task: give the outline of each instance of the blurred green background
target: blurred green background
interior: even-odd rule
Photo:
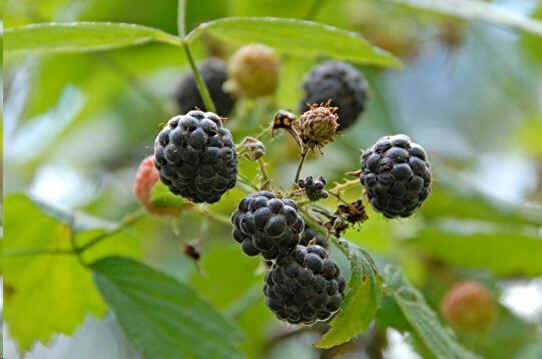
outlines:
[[[359,151],[386,134],[406,133],[427,149],[433,165],[434,191],[419,213],[409,220],[389,221],[370,211],[371,220],[344,236],[384,260],[399,263],[436,310],[446,288],[459,279],[474,278],[489,285],[501,302],[499,320],[484,333],[459,333],[461,343],[488,358],[540,358],[542,309],[542,37],[477,21],[467,21],[386,1],[338,0],[320,1],[315,9],[311,0],[196,0],[188,2],[187,24],[190,29],[207,20],[229,16],[266,16],[306,18],[361,33],[367,40],[403,59],[405,66],[399,70],[359,67],[369,80],[371,95],[369,108],[360,121],[325,149],[325,156],[311,156],[303,173],[338,180],[359,166]],[[183,50],[166,45],[150,44],[125,49],[91,53],[25,56],[16,54],[4,58],[3,87],[4,193],[25,192],[53,205],[114,221],[138,206],[131,191],[138,162],[152,152],[153,140],[162,123],[177,113],[171,96],[181,74],[189,71]],[[186,214],[177,222],[148,217],[136,223],[120,252],[131,254],[193,286],[216,307],[233,316],[248,337],[242,346],[247,358],[373,358],[362,344],[363,336],[352,345],[321,353],[310,345],[318,338],[317,329],[296,330],[275,320],[264,304],[260,294],[263,272],[257,259],[242,256],[227,226],[209,222],[202,228],[198,214]],[[110,21],[143,24],[176,33],[176,0],[6,0],[2,19],[4,28],[39,22],[60,21]],[[313,65],[323,60],[281,55],[280,87],[275,98],[240,101],[227,122],[237,142],[267,125],[278,108],[297,110],[303,77]],[[89,317],[73,336],[57,338],[50,346],[34,346],[32,358],[135,358],[111,315],[102,321]],[[430,358],[414,336],[386,328],[389,324],[401,330],[401,323],[393,323],[393,308],[382,306],[373,335],[382,337],[386,358]],[[266,142],[270,173],[279,183],[287,187],[297,164],[296,149],[290,138],[281,135]],[[193,49],[198,60],[215,55],[227,60],[238,47],[207,37]],[[533,0],[493,1],[503,8],[542,19],[542,2]],[[181,244],[204,237],[200,270],[181,252]],[[229,215],[244,194],[236,188],[210,209]],[[3,342],[7,359],[26,357],[9,340]],[[255,165],[242,159],[241,171],[249,177],[256,176]],[[15,278],[4,277],[4,297],[18,284]],[[348,198],[360,197],[361,188],[348,192]]]

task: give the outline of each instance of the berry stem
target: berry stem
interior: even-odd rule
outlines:
[[[231,226],[231,222],[229,218],[225,216],[211,211],[205,207],[203,206],[194,206],[194,210],[207,217],[208,218],[225,225],[230,226]]]
[[[191,52],[189,45],[185,42],[183,42],[183,48],[188,60],[195,79],[197,84],[198,89],[203,101],[207,111],[216,113],[216,108],[212,99],[210,95],[207,87],[197,67]]]
[[[266,165],[262,158],[259,158],[257,161],[263,181],[263,183],[266,183],[270,182],[269,176],[266,169]]]
[[[301,153],[301,158],[299,163],[297,169],[294,181],[295,184],[297,184],[299,180],[301,173],[306,157],[308,153],[308,150],[304,149],[303,149]]]

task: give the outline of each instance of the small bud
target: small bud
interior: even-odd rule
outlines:
[[[296,119],[296,116],[292,113],[286,110],[280,109],[275,115],[273,119],[272,128],[273,132],[278,129],[284,129],[291,130]]]
[[[265,145],[260,141],[255,138],[251,137],[245,137],[239,146],[241,147],[239,155],[248,159],[252,161],[256,161],[265,155]]]
[[[338,117],[336,114],[337,108],[326,105],[311,105],[310,109],[301,115],[295,125],[301,140],[305,145],[312,149],[317,148],[319,149],[328,143],[334,141],[336,131],[339,125],[338,122]]]
[[[232,81],[235,83],[242,94],[250,98],[254,98],[271,95],[275,92],[278,86],[278,81],[280,65],[278,57],[273,49],[267,46],[259,44],[252,44],[240,48],[233,56],[229,65],[229,75]]]

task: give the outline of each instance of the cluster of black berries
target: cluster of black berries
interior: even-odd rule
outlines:
[[[316,201],[327,198],[329,194],[324,188],[327,182],[325,178],[322,175],[315,179],[311,176],[309,176],[304,179],[300,179],[298,182],[299,187],[303,188],[307,197],[312,201]]]
[[[387,136],[380,139],[370,148],[361,155],[361,169],[360,180],[365,187],[368,198],[373,208],[388,218],[401,217],[408,217],[418,208],[431,192],[431,177],[430,166],[424,149],[419,145],[412,142],[408,136],[400,134],[393,136]]]
[[[243,199],[232,216],[232,222],[234,227],[233,238],[239,242],[244,253],[251,256],[261,254],[267,261],[273,261],[272,267],[265,277],[264,293],[268,307],[274,312],[279,319],[295,324],[301,323],[311,324],[318,320],[327,320],[337,311],[344,297],[345,280],[340,274],[338,266],[329,258],[325,248],[317,244],[319,242],[327,246],[327,241],[305,225],[303,219],[297,212],[297,205],[292,200],[277,198],[272,192],[262,191],[250,195]]]
[[[184,197],[196,203],[201,202],[213,203],[218,201],[225,192],[235,186],[238,168],[238,160],[230,131],[222,126],[222,122],[219,116],[211,112],[191,111],[186,114],[172,117],[156,137],[155,144],[154,163],[159,172],[161,181],[168,186],[171,192]]]

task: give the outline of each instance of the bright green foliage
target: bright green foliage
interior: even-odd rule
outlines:
[[[54,250],[65,251],[70,249],[70,238],[73,234],[69,226],[44,213],[24,195],[9,195],[5,200],[4,214],[6,235],[2,243],[4,257],[2,261],[5,291],[4,314],[10,333],[18,342],[21,349],[28,349],[35,340],[40,340],[45,343],[49,341],[54,333],[70,334],[82,321],[87,314],[102,315],[106,308],[94,285],[89,271],[80,264],[75,256],[70,254],[52,255],[14,255],[18,252],[30,250]]]
[[[427,348],[437,359],[476,359],[480,357],[470,352],[457,343],[451,330],[442,326],[436,314],[426,303],[421,293],[413,287],[403,275],[400,270],[390,265],[385,268],[384,277],[385,292],[392,296],[404,315]]]
[[[147,358],[237,358],[241,356],[236,344],[243,338],[241,332],[205,302],[192,290],[174,279],[143,264],[123,257],[108,257],[91,264],[96,284],[105,300],[114,312],[133,346]]]
[[[187,41],[192,42],[205,33],[209,33],[221,39],[229,40],[240,43],[253,42],[263,43],[279,51],[306,57],[319,56],[329,56],[335,58],[359,63],[372,64],[387,67],[399,67],[401,62],[391,55],[371,45],[358,34],[313,22],[289,19],[271,18],[228,18],[202,24],[188,35]]]
[[[4,33],[6,51],[47,52],[74,52],[104,50],[140,44],[152,41],[162,42],[179,45],[182,40],[159,30],[131,24],[87,22],[80,22],[76,23],[53,23],[30,25],[8,29]]]
[[[328,348],[347,341],[358,334],[367,330],[374,317],[381,300],[382,283],[372,259],[367,253],[358,247],[345,241],[340,245],[343,245],[347,252],[347,256],[351,265],[351,277],[348,286],[348,291],[340,310],[330,323],[331,328],[316,345],[321,348]]]

